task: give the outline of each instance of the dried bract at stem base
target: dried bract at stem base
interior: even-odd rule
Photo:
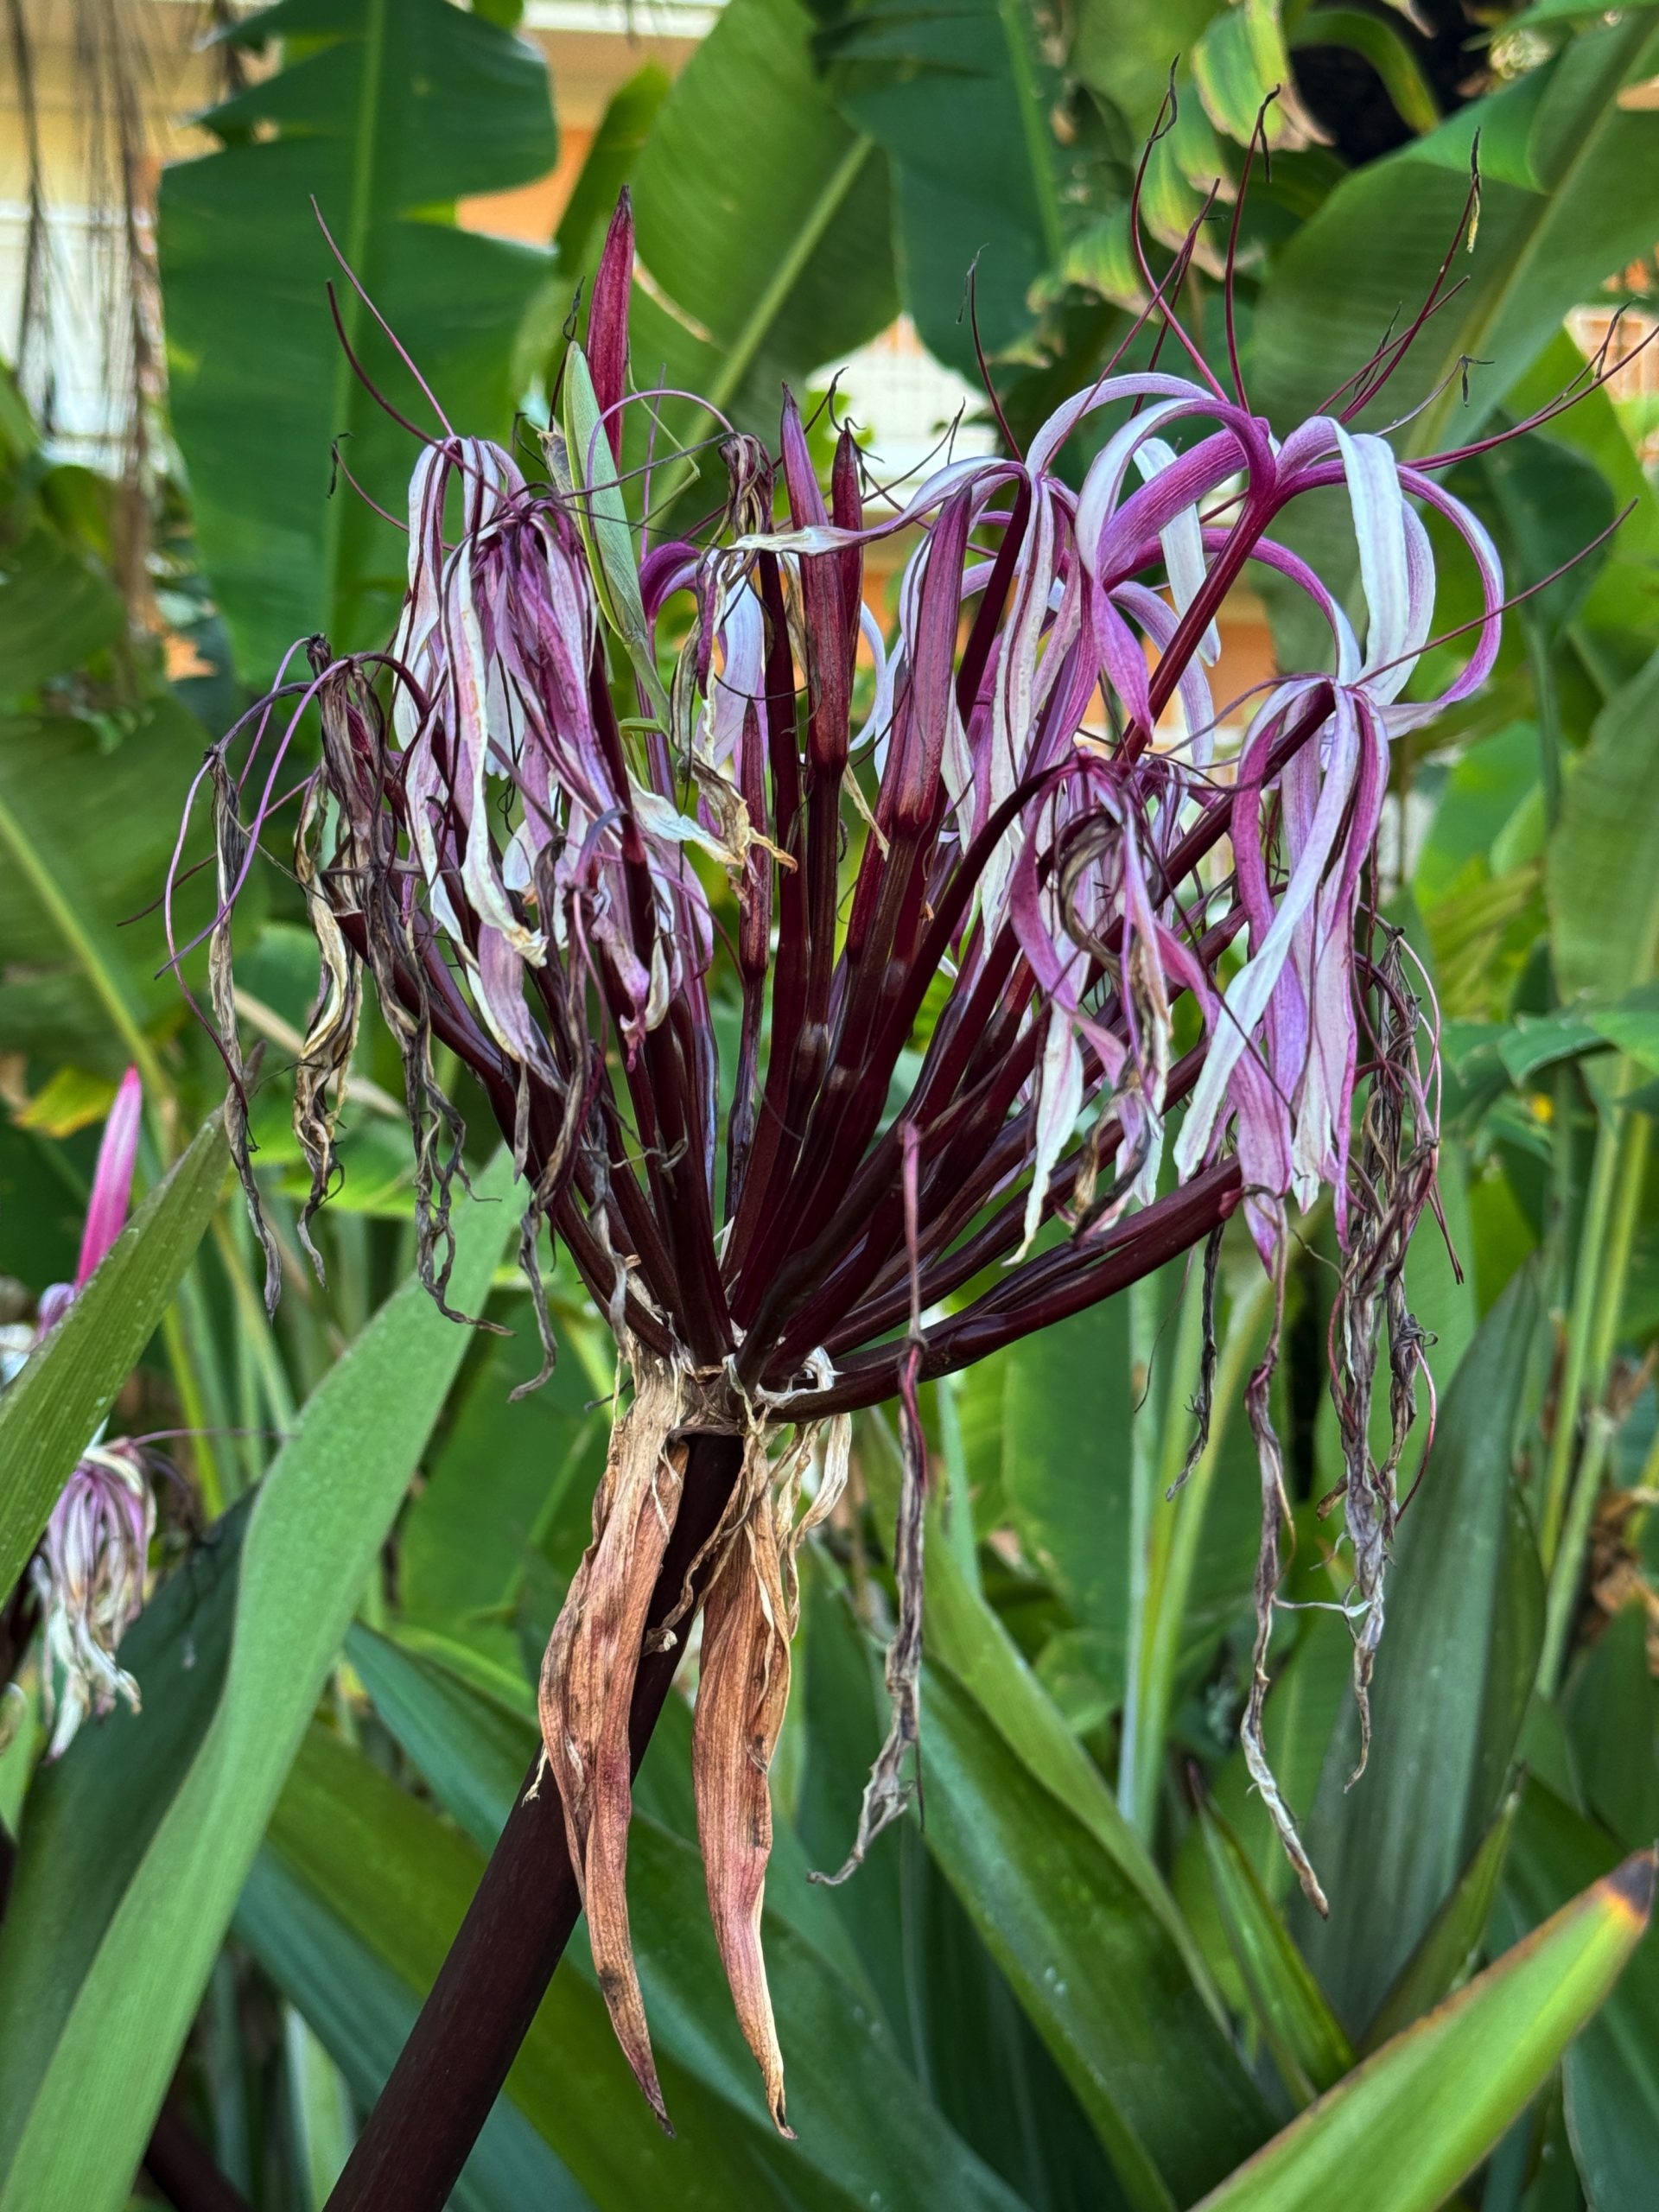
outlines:
[[[632,1796],[628,1714],[651,1601],[678,1510],[686,1459],[686,1444],[670,1440],[682,1412],[682,1394],[672,1368],[635,1348],[633,1402],[613,1430],[605,1475],[594,1505],[594,1537],[572,1583],[546,1652],[538,1702],[544,1751],[563,1806],[571,1859],[580,1883],[598,1980],[619,2041],[647,2099],[666,2130],[670,2125],[653,2059],[630,1937],[625,1873]]]
[[[698,1827],[711,1919],[741,2025],[762,2073],[769,2109],[779,2131],[786,2135],[783,2069],[761,1948],[760,1921],[773,1832],[768,1773],[787,1707],[791,1675],[790,1637],[772,1496],[764,1491],[755,1502],[721,1564],[705,1605],[693,1749]]]

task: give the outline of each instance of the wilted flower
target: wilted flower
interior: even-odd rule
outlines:
[[[42,1543],[31,1566],[32,1580],[42,1609],[45,1655],[43,1675],[48,1719],[53,1726],[48,1757],[61,1756],[89,1711],[101,1717],[111,1711],[118,1694],[136,1713],[140,1706],[139,1687],[115,1658],[121,1636],[142,1610],[149,1547],[156,1525],[155,1503],[141,1449],[125,1439],[89,1447],[54,1508]]]
[[[122,1439],[90,1445],[53,1509],[41,1547],[31,1563],[30,1580],[42,1610],[45,1650],[44,1697],[52,1732],[48,1757],[57,1758],[66,1750],[89,1710],[102,1716],[112,1709],[118,1694],[137,1711],[138,1687],[115,1659],[121,1635],[141,1610],[156,1511],[143,1452],[136,1443]],[[117,1092],[102,1137],[74,1281],[50,1287],[41,1296],[31,1351],[38,1347],[83,1290],[120,1232],[129,1208],[142,1107],[142,1088],[137,1070],[129,1068]]]
[[[1334,410],[1281,438],[1205,365],[1159,298],[1190,372],[1107,368],[1014,455],[948,462],[904,501],[869,511],[850,432],[821,488],[795,401],[785,395],[778,454],[728,431],[725,517],[701,538],[655,541],[630,518],[619,471],[626,387],[626,203],[611,227],[584,351],[570,347],[541,482],[500,448],[444,429],[420,454],[410,490],[407,595],[385,652],[344,656],[310,639],[308,677],[284,682],[211,754],[221,889],[210,966],[239,1141],[241,1078],[230,984],[232,913],[308,708],[319,710],[321,765],[302,777],[295,855],[322,954],[296,1119],[321,1200],[366,968],[404,1061],[423,1278],[444,1299],[461,1124],[434,1077],[435,1039],[477,1075],[529,1187],[520,1252],[552,1359],[537,1255],[548,1222],[612,1328],[632,1389],[541,1680],[541,1717],[607,2000],[636,2074],[662,2111],[627,1930],[628,1714],[652,1593],[690,1478],[687,1439],[711,1429],[745,1440],[737,1489],[661,1637],[678,1637],[706,1591],[695,1777],[710,1903],[742,2023],[783,2125],[782,2075],[758,1938],[770,1828],[766,1779],[787,1698],[796,1548],[840,1487],[852,1410],[897,1398],[905,1452],[890,1737],[870,1781],[850,1865],[904,1803],[918,1716],[925,1450],[917,1387],[1093,1303],[1211,1239],[1237,1208],[1282,1292],[1287,1205],[1332,1191],[1344,1262],[1334,1338],[1362,1702],[1379,1626],[1398,1457],[1421,1348],[1401,1287],[1405,1243],[1431,1192],[1437,1132],[1406,947],[1379,915],[1370,870],[1394,738],[1477,690],[1497,654],[1502,582],[1487,533],[1437,480],[1453,454],[1404,464],[1382,437],[1349,428],[1409,342],[1393,340]],[[1252,561],[1310,601],[1329,638],[1327,669],[1277,682],[1255,708],[1236,759],[1220,758],[1209,680],[1218,608]],[[1263,1483],[1259,1627],[1245,1750],[1311,1894],[1318,1889],[1262,1755],[1260,1723],[1284,1498],[1268,1402],[1278,1330],[1248,1390]],[[1321,578],[1271,533],[1302,494],[1337,487],[1350,503],[1369,617],[1363,641]],[[1435,568],[1422,508],[1473,563],[1484,607],[1466,664],[1432,696],[1405,696],[1431,635]],[[865,549],[901,531],[912,535],[891,639],[863,602]],[[1379,1466],[1366,1441],[1381,1326],[1390,1338],[1397,1443]],[[1075,486],[1059,469],[1068,440],[1094,420],[1109,431]],[[715,1003],[730,1006],[737,1043],[722,1067]],[[1360,1157],[1351,1138],[1360,1082],[1370,1085]]]

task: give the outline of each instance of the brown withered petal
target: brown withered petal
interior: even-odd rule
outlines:
[[[311,1185],[296,1224],[299,1237],[321,1280],[324,1274],[322,1259],[310,1235],[310,1224],[327,1195],[335,1161],[334,1140],[343,1091],[356,1046],[362,1007],[361,969],[320,885],[312,842],[326,803],[321,783],[312,785],[303,802],[295,843],[296,870],[321,956],[319,982],[296,1073],[293,1128],[311,1172]]]
[[[693,1741],[693,1764],[698,1822],[711,1917],[741,2026],[763,2075],[768,2106],[780,2134],[792,2136],[785,2120],[783,2069],[762,1951],[760,1923],[772,1830],[768,1775],[787,1705],[791,1669],[788,1624],[772,1497],[761,1490],[707,1598]]]
[[[649,1604],[678,1510],[686,1447],[667,1442],[680,1411],[672,1370],[635,1347],[633,1402],[613,1431],[607,1468],[594,1503],[594,1539],[582,1561],[549,1643],[540,1681],[539,1709],[544,1747],[563,1802],[569,1848],[586,1910],[595,1969],[618,2039],[644,2092],[665,2130],[670,2124],[654,2063],[631,1942],[625,1875],[632,1796],[628,1718]]]

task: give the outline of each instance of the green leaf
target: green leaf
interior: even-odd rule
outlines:
[[[966,1690],[940,1666],[928,1669],[923,1699],[926,1845],[1085,2109],[1132,2204],[1153,2212],[1190,2202],[1260,2139],[1266,2122],[1262,2105],[1166,1933],[1096,1834],[1033,1774]]]
[[[1026,1551],[1058,1588],[1079,1626],[1097,1633],[1105,1659],[1104,1684],[1114,1706],[1122,1700],[1130,1578],[1129,1534],[1135,1391],[1131,1373],[1129,1299],[1114,1300],[1020,1341],[998,1363],[1003,1371],[1002,1471],[1009,1512]]]
[[[432,1453],[426,1482],[399,1527],[399,1592],[402,1628],[463,1643],[525,1690],[520,1641],[530,1592],[539,1576],[551,1573],[543,1550],[551,1529],[569,1528],[575,1538],[575,1554],[561,1563],[570,1572],[590,1529],[588,1504],[602,1465],[607,1424],[605,1410],[594,1403],[610,1385],[594,1372],[589,1350],[602,1357],[597,1333],[560,1320],[560,1363],[545,1386],[514,1403],[512,1390],[534,1378],[540,1363],[537,1335],[525,1310],[512,1338],[481,1338],[451,1402],[448,1421]],[[490,1469],[487,1504],[480,1510],[479,1468]]]
[[[431,1660],[407,1651],[359,1622],[348,1630],[344,1650],[382,1721],[431,1784],[437,1801],[481,1850],[492,1850],[536,1755],[540,1736],[533,1723],[508,1713],[462,1686]]]
[[[1564,2072],[1568,2133],[1586,2196],[1595,2212],[1646,2212],[1652,2201],[1654,2172],[1659,2169],[1659,1954],[1651,1939],[1643,1943],[1610,1999],[1567,2054]],[[1605,1837],[1535,1781],[1529,1784],[1504,1882],[1506,1897],[1522,1929],[1530,1928],[1583,1885],[1606,1876],[1618,1853]]]
[[[1332,1904],[1330,1921],[1306,1926],[1302,1941],[1311,1965],[1351,2032],[1370,2019],[1484,1835],[1503,1796],[1535,1673],[1542,1629],[1542,1586],[1534,1537],[1513,1477],[1513,1454],[1532,1386],[1541,1315],[1535,1275],[1529,1268],[1517,1275],[1486,1319],[1441,1399],[1440,1424],[1419,1492],[1402,1520],[1389,1575],[1388,1624],[1372,1692],[1374,1731],[1367,1773],[1351,1789],[1347,1785],[1359,1748],[1351,1701],[1328,1755],[1320,1791],[1303,1833]]]
[[[1351,2197],[1361,2176],[1367,2212],[1433,2212],[1484,2156],[1544,2082],[1567,2045],[1611,1991],[1646,1928],[1653,1890],[1652,1857],[1642,1854],[1592,1887],[1421,2024],[1390,2042],[1299,2118],[1196,2209],[1196,2212],[1315,2212]]]
[[[1446,1897],[1365,2032],[1360,2047],[1366,2054],[1409,2026],[1462,1983],[1481,1948],[1505,1861],[1520,1800],[1511,1795],[1491,1825],[1451,1894]]]
[[[1459,262],[1465,289],[1427,325],[1379,403],[1381,419],[1400,419],[1446,382],[1449,387],[1412,423],[1403,442],[1414,453],[1473,437],[1573,308],[1650,245],[1649,208],[1659,187],[1659,118],[1617,105],[1622,86],[1652,70],[1653,22],[1641,14],[1571,41],[1555,58],[1504,91],[1469,104],[1440,129],[1348,176],[1294,235],[1274,264],[1257,309],[1253,397],[1282,429],[1306,416],[1379,345],[1403,300],[1410,314],[1452,245],[1466,192],[1474,133],[1481,132],[1482,203],[1475,249]],[[1471,405],[1461,409],[1455,366],[1466,356],[1483,365],[1471,377]]]
[[[977,381],[973,327],[963,308],[970,266],[979,334],[988,354],[1005,351],[1027,335],[1033,319],[1027,299],[1036,280],[1059,261],[1062,247],[1058,150],[1049,119],[1059,86],[1039,52],[1029,10],[1017,0],[868,0],[830,12],[817,48],[840,106],[884,149],[893,168],[895,252],[905,305],[935,356]]]
[[[0,546],[0,604],[5,617],[0,630],[0,699],[14,701],[48,678],[73,671],[121,634],[125,618],[120,597],[105,577],[48,528],[35,527],[15,544]]]
[[[1590,590],[1573,618],[1572,641],[1604,698],[1638,671],[1659,636],[1659,613],[1650,586],[1654,560],[1659,553],[1659,505],[1618,405],[1605,389],[1585,391],[1549,428],[1551,442],[1568,448],[1589,461],[1606,482],[1624,519],[1600,559]],[[1521,416],[1550,402],[1579,372],[1582,357],[1568,332],[1558,332],[1508,396],[1510,407]]]
[[[1287,2090],[1300,2107],[1333,2085],[1354,2063],[1351,2046],[1236,1837],[1207,1799],[1200,1804],[1198,1819],[1216,1897],[1251,2010]]]
[[[0,1588],[13,1589],[36,1545],[56,1498],[104,1420],[177,1289],[213,1216],[230,1160],[221,1118],[214,1116],[162,1182],[149,1192],[82,1294],[0,1401]]]
[[[729,0],[665,100],[634,173],[632,187],[641,279],[635,288],[631,328],[634,375],[641,386],[661,383],[699,392],[740,425],[776,440],[781,380],[799,386],[823,365],[836,363],[891,322],[898,304],[892,270],[887,162],[871,141],[852,130],[815,74],[809,49],[810,19],[797,0]],[[692,441],[709,435],[713,416],[680,404],[663,410],[677,435]]]
[[[105,1816],[95,1831],[124,1876],[84,1976],[48,1984],[28,2023],[32,2093],[8,2098],[0,2112],[0,2202],[5,2212],[116,2212],[125,2195],[261,1834],[341,1638],[466,1346],[466,1332],[445,1319],[418,1285],[409,1283],[385,1306],[311,1397],[259,1488],[243,1543],[235,1627],[222,1689],[206,1731],[141,1849],[131,1847],[131,1806],[99,1795],[95,1732],[86,1732],[86,1758],[68,1759],[46,1779],[67,1792],[86,1789]],[[486,1203],[460,1210],[452,1298],[465,1309],[481,1300],[511,1228],[508,1164],[500,1159],[480,1180]]]
[[[1589,1021],[1567,1014],[1533,1016],[1516,1015],[1511,1025],[1498,1035],[1496,1045],[1497,1058],[1516,1087],[1525,1088],[1533,1076],[1548,1067],[1604,1046],[1607,1040]]]
[[[585,356],[581,347],[573,346],[566,356],[563,385],[563,429],[578,519],[598,602],[605,619],[640,665],[642,675],[655,679],[627,511]]]
[[[1327,1612],[1304,1614],[1298,1641],[1283,1658],[1274,1654],[1274,1676],[1266,1707],[1265,1736],[1269,1762],[1287,1803],[1299,1812],[1313,1802],[1346,1694],[1351,1669],[1351,1642],[1344,1623]],[[1244,1764],[1242,1750],[1235,1746],[1213,1779],[1212,1796],[1271,1903],[1281,1908],[1294,1887],[1294,1874]],[[1202,1834],[1192,1824],[1181,1841],[1173,1866],[1173,1891],[1192,1936],[1236,2012],[1246,2009],[1247,1997],[1217,1904]]]
[[[732,2125],[730,2115],[665,2059],[659,2069],[674,2113],[677,2136],[671,2145],[652,2121],[618,2049],[598,1993],[581,1974],[563,1971],[556,1974],[507,2080],[504,2094],[605,2212],[672,2201],[693,2212],[728,2212],[731,2205],[767,2202],[771,2190],[760,2130]],[[271,1820],[267,1850],[283,1870],[412,2000],[418,2001],[436,1975],[481,1876],[484,1860],[474,1845],[320,1727],[304,1738]]]
[[[205,734],[192,715],[165,695],[141,707],[116,736],[87,721],[60,715],[0,717],[0,940],[6,950],[0,982],[0,1030],[10,1046],[111,1075],[149,1048],[134,1032],[181,1007],[177,984],[172,975],[155,976],[166,953],[160,924],[154,918],[121,927],[152,904],[164,880],[177,834],[184,793],[201,756]],[[197,911],[188,893],[180,913]]]
[[[1271,109],[1262,112],[1271,94],[1289,79],[1290,67],[1276,0],[1236,0],[1220,10],[1193,51],[1192,73],[1210,120],[1237,143],[1248,145],[1261,119],[1272,137],[1278,122]]]
[[[1138,1898],[1136,1914],[1149,1923],[1137,1940],[1171,1945],[1215,2021],[1222,2019],[1219,2000],[1210,1987],[1199,1952],[1141,1838],[1124,1818],[1101,1774],[1020,1652],[996,1613],[969,1582],[943,1534],[925,1545],[926,1646],[932,1657],[952,1675],[1029,1774],[1088,1830],[1114,1869],[1114,1880]],[[861,1458],[881,1527],[890,1526],[897,1499],[897,1446],[886,1423],[872,1417],[866,1432],[873,1447]]]
[[[1602,1037],[1649,1071],[1659,1071],[1659,1011],[1653,1006],[1651,988],[1644,988],[1612,1007],[1589,1010],[1586,1018],[1591,1027]]]
[[[1112,104],[1125,118],[1133,142],[1140,142],[1150,130],[1168,88],[1172,60],[1176,55],[1192,52],[1209,25],[1221,12],[1226,0],[1078,0],[1069,67],[1084,85]]]
[[[1508,28],[1513,29],[1537,28],[1592,19],[1601,12],[1594,4],[1594,0],[1535,0],[1535,4],[1510,19]],[[1655,0],[1633,0],[1634,7],[1642,8],[1655,4]]]
[[[1659,701],[1659,653],[1613,697],[1595,721],[1589,743],[1567,782],[1561,819],[1549,848],[1547,879],[1553,955],[1558,987],[1566,1000],[1585,991],[1612,996],[1651,978],[1659,949],[1659,794],[1652,773],[1652,733]]]
[[[1541,431],[1497,448],[1480,458],[1484,494],[1474,502],[1494,529],[1502,557],[1509,590],[1532,592],[1522,621],[1538,624],[1547,635],[1556,636],[1586,599],[1609,556],[1606,543],[1586,552],[1612,525],[1619,506],[1603,469],[1580,450]]]
[[[0,1936],[0,2169],[10,2159],[19,2129],[47,2071],[56,2037],[73,1998],[90,1972],[134,1872],[153,1843],[169,1803],[191,1768],[221,1693],[234,1622],[237,1579],[251,1501],[245,1498],[212,1529],[161,1587],[121,1643],[121,1660],[140,1685],[146,1710],[136,1716],[122,1705],[97,1726],[83,1728],[61,1761],[38,1770],[29,1788],[14,1885]]]
[[[347,1637],[346,1649],[382,1720],[428,1781],[438,1802],[482,1849],[492,1849],[519,1790],[537,1762],[540,1738],[532,1705],[527,1715],[508,1712],[430,1657],[423,1657],[356,1623]],[[813,1944],[861,1995],[869,1994],[858,1955],[843,1932],[830,1892],[807,1880],[807,1862],[790,1823],[778,1819],[767,1891],[768,1907]],[[691,1758],[690,1714],[683,1700],[672,1700],[664,1709],[635,1788],[636,1808],[690,1841],[696,1838],[696,1815],[690,1791]]]
[[[341,648],[383,641],[402,589],[405,556],[398,534],[344,485],[329,499],[331,443],[344,435],[346,465],[380,505],[400,514],[416,449],[357,380],[331,325],[326,285],[334,283],[344,323],[368,376],[402,410],[435,428],[417,388],[333,260],[312,211],[313,197],[349,265],[462,433],[505,436],[519,393],[538,296],[552,308],[549,252],[457,230],[454,201],[537,181],[553,167],[557,149],[544,66],[534,48],[442,0],[283,0],[227,34],[240,47],[283,39],[286,67],[256,79],[205,118],[221,150],[164,172],[159,220],[173,423],[188,466],[200,556],[230,628],[239,671],[262,687],[295,639],[322,630]]]
[[[1648,1661],[1648,1611],[1639,1598],[1620,1606],[1570,1682],[1562,1705],[1575,1768],[1589,1809],[1631,1848],[1659,1834],[1659,1697]]]

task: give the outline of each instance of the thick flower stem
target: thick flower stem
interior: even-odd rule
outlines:
[[[143,2171],[176,2212],[249,2212],[248,2202],[217,2165],[210,2152],[169,2099],[158,2114],[143,2162]]]
[[[557,1790],[545,1776],[536,1796],[519,1793],[448,1955],[328,2202],[326,2212],[441,2212],[505,2080],[578,1919],[581,1909]],[[650,1621],[658,1622],[676,1602],[692,1560],[714,1530],[736,1479],[741,1454],[736,1437],[700,1433],[692,1438],[681,1506],[652,1602]],[[639,1664],[632,1707],[631,1738],[636,1770],[665,1700],[683,1643],[683,1635],[671,1650],[651,1653]]]

